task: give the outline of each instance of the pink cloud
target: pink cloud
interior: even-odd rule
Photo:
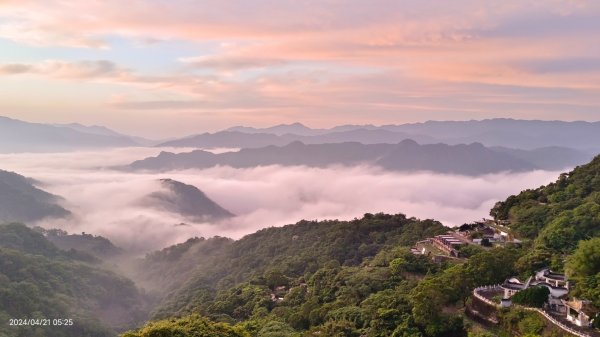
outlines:
[[[429,44],[444,41],[459,41],[473,37],[479,29],[493,27],[506,18],[516,15],[527,15],[538,12],[565,15],[583,11],[598,10],[598,5],[588,1],[553,0],[542,3],[525,3],[517,0],[484,2],[465,0],[443,3],[427,1],[405,1],[377,0],[368,2],[360,1],[307,1],[301,2],[286,0],[275,3],[266,0],[225,2],[212,0],[194,2],[180,1],[149,1],[137,0],[129,1],[125,7],[122,2],[113,0],[97,2],[87,1],[70,2],[29,0],[4,2],[3,6],[7,9],[2,16],[9,21],[1,26],[0,35],[17,40],[34,40],[33,35],[53,35],[58,39],[45,41],[49,44],[74,43],[96,39],[108,34],[116,34],[146,38],[213,39],[244,38],[257,40],[286,39],[294,36],[310,38],[328,37],[332,34],[345,34],[351,38],[358,36],[369,39],[361,41],[367,45],[383,46],[413,44]]]
[[[35,46],[75,47],[92,49],[111,48],[111,37],[133,40],[135,45],[162,41],[209,42],[217,47],[174,57],[171,65],[149,73],[131,66],[126,67],[113,60],[93,61],[52,60],[37,62],[7,62],[0,67],[3,82],[30,75],[75,83],[84,91],[90,83],[109,83],[113,92],[121,97],[118,101],[105,100],[105,106],[94,108],[118,115],[124,112],[145,111],[163,112],[156,129],[171,118],[172,110],[177,110],[185,125],[197,123],[207,128],[231,124],[231,120],[261,124],[301,121],[323,126],[344,122],[400,122],[426,118],[488,117],[515,111],[526,116],[556,115],[567,105],[581,118],[589,118],[599,106],[600,78],[597,67],[572,70],[548,61],[546,68],[532,67],[526,62],[589,58],[599,58],[600,3],[594,1],[550,0],[542,2],[461,0],[450,2],[405,0],[343,1],[339,0],[279,1],[143,1],[77,1],[0,1],[0,38]],[[523,88],[519,92],[502,89],[510,87]],[[144,61],[153,63],[150,53]],[[552,67],[562,67],[560,72],[552,71]]]

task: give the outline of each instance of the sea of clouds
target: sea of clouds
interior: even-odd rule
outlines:
[[[544,171],[493,174],[476,177],[437,174],[424,172],[416,173],[389,172],[368,166],[319,168],[270,166],[245,169],[226,167],[156,173],[120,171],[110,168],[156,154],[165,149],[149,148],[126,148],[100,151],[32,154],[0,154],[1,168],[36,179],[40,188],[63,197],[63,206],[73,213],[72,218],[63,220],[49,219],[35,224],[50,228],[61,228],[74,233],[84,232],[107,237],[117,245],[141,253],[161,248],[197,236],[211,237],[216,235],[238,238],[262,228],[293,223],[303,219],[352,219],[368,212],[402,213],[419,218],[433,218],[451,227],[488,216],[489,210],[495,202],[527,188],[534,188],[555,180],[559,172]],[[170,178],[198,187],[217,203],[234,213],[236,217],[217,223],[192,223],[178,215],[146,207],[139,202],[141,198],[162,188],[158,182],[159,178]],[[187,149],[176,149],[181,153]]]

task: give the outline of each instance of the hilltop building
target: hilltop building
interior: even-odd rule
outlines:
[[[445,252],[450,256],[455,257],[459,257],[459,247],[466,244],[465,242],[452,235],[446,234],[448,235],[438,235],[432,238],[431,239],[431,243],[437,248]]]
[[[522,242],[512,236],[506,227],[497,225],[492,221],[484,219],[483,221],[478,221],[468,224],[464,224],[457,228],[455,231],[459,236],[473,243],[488,246],[492,244],[498,244],[511,243],[518,244]]]
[[[545,283],[555,288],[564,288],[569,289],[569,283],[565,275],[553,272],[549,269],[543,269],[535,274],[536,281]]]
[[[550,292],[548,300],[548,305],[550,309],[556,312],[565,313],[566,309],[563,299],[567,298],[569,291],[569,283],[565,276],[565,275],[553,272],[549,269],[542,269],[533,276],[528,278],[524,283],[515,277],[505,280],[503,284],[500,286],[504,291],[502,306],[510,306],[510,298],[520,291],[537,286],[543,286],[548,288]]]
[[[548,298],[541,310],[537,308],[525,308],[536,310],[557,326],[573,335],[585,337],[586,336],[596,336],[597,333],[590,335],[577,328],[569,327],[570,324],[574,325],[587,329],[593,329],[596,320],[600,320],[600,308],[595,307],[590,301],[573,298],[569,300],[570,283],[565,275],[554,272],[547,268],[540,270],[530,277],[524,283],[515,277],[510,278],[506,280],[500,285],[491,285],[478,287],[473,290],[474,296],[485,303],[498,307],[506,308],[512,305],[512,297],[519,292],[532,287],[546,287],[549,291]],[[503,297],[499,304],[494,302],[494,297],[503,291]]]

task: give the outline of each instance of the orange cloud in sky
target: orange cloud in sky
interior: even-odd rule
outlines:
[[[0,1],[0,38],[14,42],[1,48],[39,49],[27,59],[0,57],[0,88],[14,88],[16,81],[60,81],[75,92],[89,91],[96,101],[105,101],[104,105],[89,110],[89,104],[75,100],[64,104],[65,108],[76,109],[88,120],[130,128],[129,122],[142,111],[154,110],[155,125],[147,130],[162,130],[161,125],[176,113],[180,117],[182,130],[196,122],[208,130],[243,122],[262,125],[281,122],[303,121],[322,126],[351,122],[362,123],[396,123],[426,119],[458,119],[503,116],[527,118],[533,116],[556,118],[565,108],[572,107],[571,115],[586,119],[596,119],[600,93],[600,66],[592,60],[600,58],[600,2],[580,0],[525,1],[521,0],[460,0],[449,2],[426,0],[318,0],[186,1],[182,0],[82,1],[23,0],[19,1]],[[30,110],[24,101],[21,113],[16,96],[10,98],[13,117],[26,117]],[[136,59],[130,55],[132,48],[147,48],[149,52]],[[171,41],[191,46],[184,48],[166,46]],[[96,92],[95,82],[107,85],[106,90]]]

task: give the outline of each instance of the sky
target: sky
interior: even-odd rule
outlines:
[[[282,123],[301,122],[313,127],[328,127],[341,124],[394,124],[430,120],[457,120],[505,117],[525,119],[600,120],[600,1],[594,0],[293,0],[144,0],[116,1],[0,0],[0,115],[34,122],[100,124],[127,133],[156,138],[216,130],[235,125],[266,126]]]

